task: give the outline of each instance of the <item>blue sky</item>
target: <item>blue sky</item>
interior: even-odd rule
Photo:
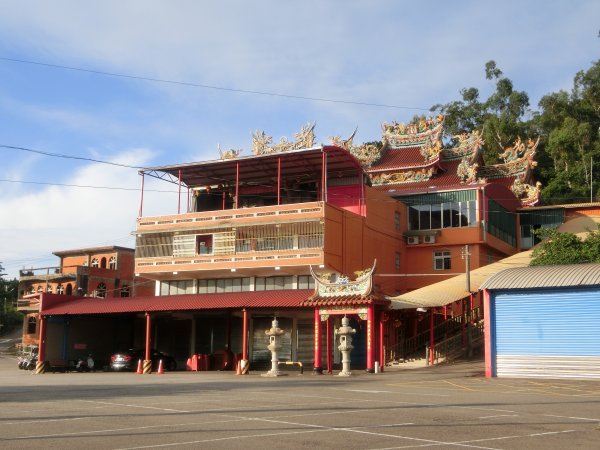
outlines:
[[[475,86],[485,96],[494,87],[484,76],[484,62],[493,59],[519,90],[528,92],[533,110],[542,95],[562,89],[570,90],[575,73],[589,68],[600,55],[600,2],[594,1],[345,1],[129,1],[0,1],[0,58],[18,59],[128,75],[245,90],[396,106],[391,108],[296,99],[137,80],[0,60],[0,144],[137,166],[152,166],[218,158],[217,147],[246,149],[243,154],[250,154],[252,131],[263,130],[277,140],[283,136],[292,137],[304,124],[316,122],[317,143],[325,143],[333,135],[347,136],[358,126],[357,142],[379,139],[382,121],[406,121],[434,105],[458,99],[460,88]],[[19,268],[42,267],[58,263],[51,251],[106,245],[134,246],[133,232],[139,205],[140,180],[136,170],[78,160],[56,158],[0,147],[0,260],[10,276],[17,276]],[[147,214],[176,213],[176,193],[154,193],[144,207]],[[78,188],[30,182],[113,187],[127,190]],[[147,188],[174,189],[168,184],[147,183]]]

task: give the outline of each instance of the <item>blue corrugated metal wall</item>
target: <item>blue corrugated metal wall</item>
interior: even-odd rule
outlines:
[[[587,289],[508,291],[495,293],[493,303],[494,309],[493,332],[494,336],[492,346],[495,356],[496,375],[501,376],[593,377],[600,377],[600,288]]]

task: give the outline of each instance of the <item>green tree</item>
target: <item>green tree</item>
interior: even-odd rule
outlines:
[[[474,87],[466,88],[460,91],[462,99],[442,105],[434,105],[431,110],[438,110],[446,116],[445,127],[446,139],[450,139],[459,134],[472,131],[476,129],[482,130],[485,143],[484,161],[490,165],[499,162],[499,155],[519,137],[525,139],[533,136],[530,120],[526,117],[529,111],[529,96],[523,91],[515,90],[512,81],[505,77],[494,61],[488,61],[485,66],[486,79],[495,82],[495,91],[485,100],[480,100],[480,94],[478,89]]]
[[[534,248],[532,255],[531,266],[548,265],[574,264],[595,262],[600,263],[600,226],[598,230],[591,231],[585,240],[572,233],[559,232],[557,229],[540,229],[537,233],[543,240],[539,245]]]
[[[591,189],[596,193],[600,186],[597,175],[600,171],[600,117],[600,61],[596,61],[590,69],[576,74],[571,92],[562,91],[544,96],[539,103],[541,111],[535,117],[535,126],[545,138],[545,145],[541,150],[537,174],[545,187],[542,192],[543,203],[550,204],[582,202],[590,199]],[[595,194],[592,198],[598,200],[599,196]],[[591,168],[593,160],[595,171]]]
[[[5,280],[6,274],[0,261],[0,333],[4,333],[21,324],[23,319],[21,313],[17,312],[15,307],[18,295],[18,279]]]

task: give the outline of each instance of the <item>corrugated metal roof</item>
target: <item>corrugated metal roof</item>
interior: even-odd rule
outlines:
[[[539,266],[507,269],[500,272],[493,276],[481,285],[481,289],[519,289],[564,287],[587,286],[600,286],[600,264],[595,263],[591,264],[581,264],[549,266]]]
[[[411,304],[413,308],[421,307],[428,308],[433,307],[444,306],[469,296],[469,293],[466,287],[466,275],[462,274],[443,281],[393,297],[387,297],[391,300],[390,309],[407,309]],[[470,287],[471,291],[477,291],[484,282],[491,276],[509,267],[527,267],[531,259],[531,250],[523,252],[518,253],[494,263],[475,269],[470,272]]]
[[[82,297],[76,298],[67,296],[43,294],[41,315],[45,316],[54,315],[75,315],[170,311],[221,309],[264,308],[300,308],[302,303],[315,292],[309,289],[297,290],[260,291],[216,294],[190,294],[152,297],[148,296],[125,298],[100,298]]]

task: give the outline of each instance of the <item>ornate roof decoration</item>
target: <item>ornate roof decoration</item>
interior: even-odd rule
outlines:
[[[520,159],[526,156],[528,159],[532,159],[535,153],[540,140],[539,136],[535,143],[532,139],[528,139],[527,144],[523,143],[520,137],[518,137],[512,147],[506,148],[504,152],[500,156],[504,161],[506,163]]]
[[[354,296],[358,295],[365,296],[369,295],[372,290],[372,277],[376,267],[376,261],[374,261],[373,266],[365,270],[355,272],[356,279],[352,281],[346,276],[342,275],[338,275],[334,281],[331,281],[333,274],[316,274],[310,266],[311,274],[315,280],[315,292],[311,298],[312,299],[317,297],[324,298],[336,297],[349,295]]]
[[[416,170],[412,170],[393,173],[382,173],[371,176],[372,185],[381,185],[396,184],[411,183],[429,180],[434,174],[434,168],[432,167]]]
[[[474,130],[470,133],[464,133],[459,135],[453,136],[459,142],[455,147],[444,149],[443,154],[444,158],[448,160],[463,158],[467,156],[471,157],[471,161],[475,160],[480,150],[482,149],[484,142],[481,131]]]
[[[532,206],[538,203],[540,198],[541,188],[542,184],[538,181],[534,186],[530,184],[524,182],[519,178],[515,178],[515,179],[511,188],[516,197],[520,199],[521,203],[526,206]]]
[[[331,145],[337,146],[344,149],[348,151],[351,151],[354,146],[353,145],[353,140],[357,132],[358,128],[357,126],[354,131],[350,136],[349,138],[345,139],[345,140],[340,137],[342,136],[333,136],[329,137],[329,138]]]
[[[420,151],[421,154],[424,158],[426,162],[431,162],[439,158],[440,154],[442,150],[442,144],[441,139],[432,140],[430,136],[421,148]]]
[[[382,149],[374,144],[363,144],[357,147],[353,147],[349,150],[351,154],[357,158],[363,167],[368,168],[380,159],[382,154]]]
[[[457,172],[456,173],[460,179],[462,184],[470,184],[479,183],[483,181],[478,176],[479,163],[471,163],[469,158],[465,156],[457,168]]]
[[[428,141],[434,142],[441,139],[444,119],[444,115],[438,115],[436,118],[428,117],[412,123],[406,124],[393,121],[390,125],[385,122],[382,125],[383,136],[382,134],[383,141],[393,147],[414,146],[423,144]]]
[[[291,142],[285,137],[281,138],[279,143],[275,144],[272,144],[272,136],[268,136],[264,131],[256,131],[252,136],[253,145],[252,146],[252,150],[255,155],[265,155],[306,148],[310,148],[314,145],[315,137],[314,133],[315,123],[305,125],[300,131],[294,135],[295,139],[295,142]]]
[[[218,148],[220,159],[223,160],[233,159],[239,156],[243,151],[242,149],[233,149],[231,148],[224,151],[221,148],[219,143],[217,147]]]

